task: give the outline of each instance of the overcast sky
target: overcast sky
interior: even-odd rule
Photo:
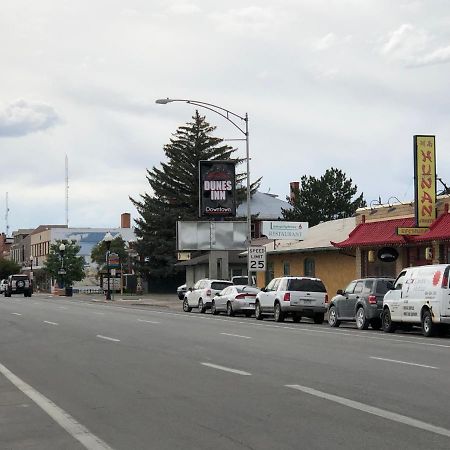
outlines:
[[[186,104],[155,105],[155,99],[163,97],[188,98],[214,103],[241,114],[249,113],[252,179],[263,176],[262,189],[286,198],[290,181],[299,180],[303,174],[319,176],[331,166],[343,169],[369,202],[380,197],[385,203],[392,195],[403,201],[414,198],[412,146],[414,134],[436,134],[438,175],[450,186],[450,2],[446,0],[281,0],[273,1],[161,0],[0,0],[0,148],[2,164],[0,179],[0,231],[5,230],[5,192],[9,192],[9,230],[65,222],[65,154],[69,159],[70,196],[69,217],[70,226],[118,227],[120,212],[136,213],[128,199],[149,190],[145,170],[166,160],[162,149],[178,126],[190,120],[195,109]],[[207,120],[217,127],[217,137],[240,138],[239,132],[222,118],[206,111]],[[239,156],[245,156],[245,146],[238,144]]]

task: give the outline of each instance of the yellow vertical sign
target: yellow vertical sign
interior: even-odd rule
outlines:
[[[417,135],[414,138],[414,157],[415,191],[415,204],[416,226],[421,227],[428,227],[436,218],[436,163],[435,136]]]

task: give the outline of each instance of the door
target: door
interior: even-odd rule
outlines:
[[[357,281],[352,281],[346,288],[343,293],[337,304],[338,317],[342,318],[347,317],[349,317],[349,310],[350,312],[349,303],[349,297],[353,294]]]
[[[188,296],[188,302],[189,306],[193,307],[197,307],[200,294],[200,289],[205,285],[205,281],[203,280],[199,280],[194,286],[192,291]]]
[[[450,271],[450,266],[447,266],[444,272],[442,283],[442,287],[439,290],[441,297],[441,306],[442,316],[450,317],[450,283],[449,279]]]
[[[395,322],[401,322],[403,318],[403,295],[406,290],[406,286],[405,286],[407,271],[402,271],[397,278],[394,284],[394,288],[386,294],[384,304],[388,304],[391,316],[391,320]]]
[[[261,306],[264,311],[272,311],[275,297],[280,280],[279,278],[274,278],[268,285],[265,292],[261,292],[260,297],[260,302]]]
[[[215,298],[216,308],[217,309],[221,311],[225,311],[227,302],[230,297],[230,293],[234,292],[234,288],[230,286],[222,291],[220,296],[216,296]]]

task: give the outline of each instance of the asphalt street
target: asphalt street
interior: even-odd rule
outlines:
[[[450,448],[450,338],[424,338],[418,333],[399,333],[388,335],[378,331],[358,331],[352,324],[336,329],[308,322],[279,324],[272,321],[183,312],[168,308],[129,306],[88,302],[76,297],[66,298],[35,295],[31,299],[22,297],[0,298],[0,449],[7,449],[218,449],[446,449]]]

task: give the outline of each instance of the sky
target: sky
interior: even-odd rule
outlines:
[[[0,0],[0,152],[2,163],[0,179],[0,231],[6,231],[6,196],[8,192],[10,235],[15,229],[65,223],[65,155],[69,162],[69,225],[76,227],[118,227],[122,211],[138,216],[129,199],[150,191],[145,171],[166,161],[163,148],[178,127],[190,121],[195,109],[186,103],[154,104],[157,98],[191,99],[216,104],[243,116],[248,112],[251,180],[262,177],[261,191],[287,197],[290,183],[306,175],[321,176],[330,166],[341,169],[352,179],[368,203],[396,199],[407,202],[413,199],[413,134],[436,134],[437,174],[450,186],[450,106],[448,84],[450,77],[450,2],[446,0],[227,0],[126,0]],[[216,136],[228,139],[243,138],[236,128],[219,116],[204,110],[208,122],[216,127]],[[245,157],[245,143],[232,142],[237,148],[236,156]]]

